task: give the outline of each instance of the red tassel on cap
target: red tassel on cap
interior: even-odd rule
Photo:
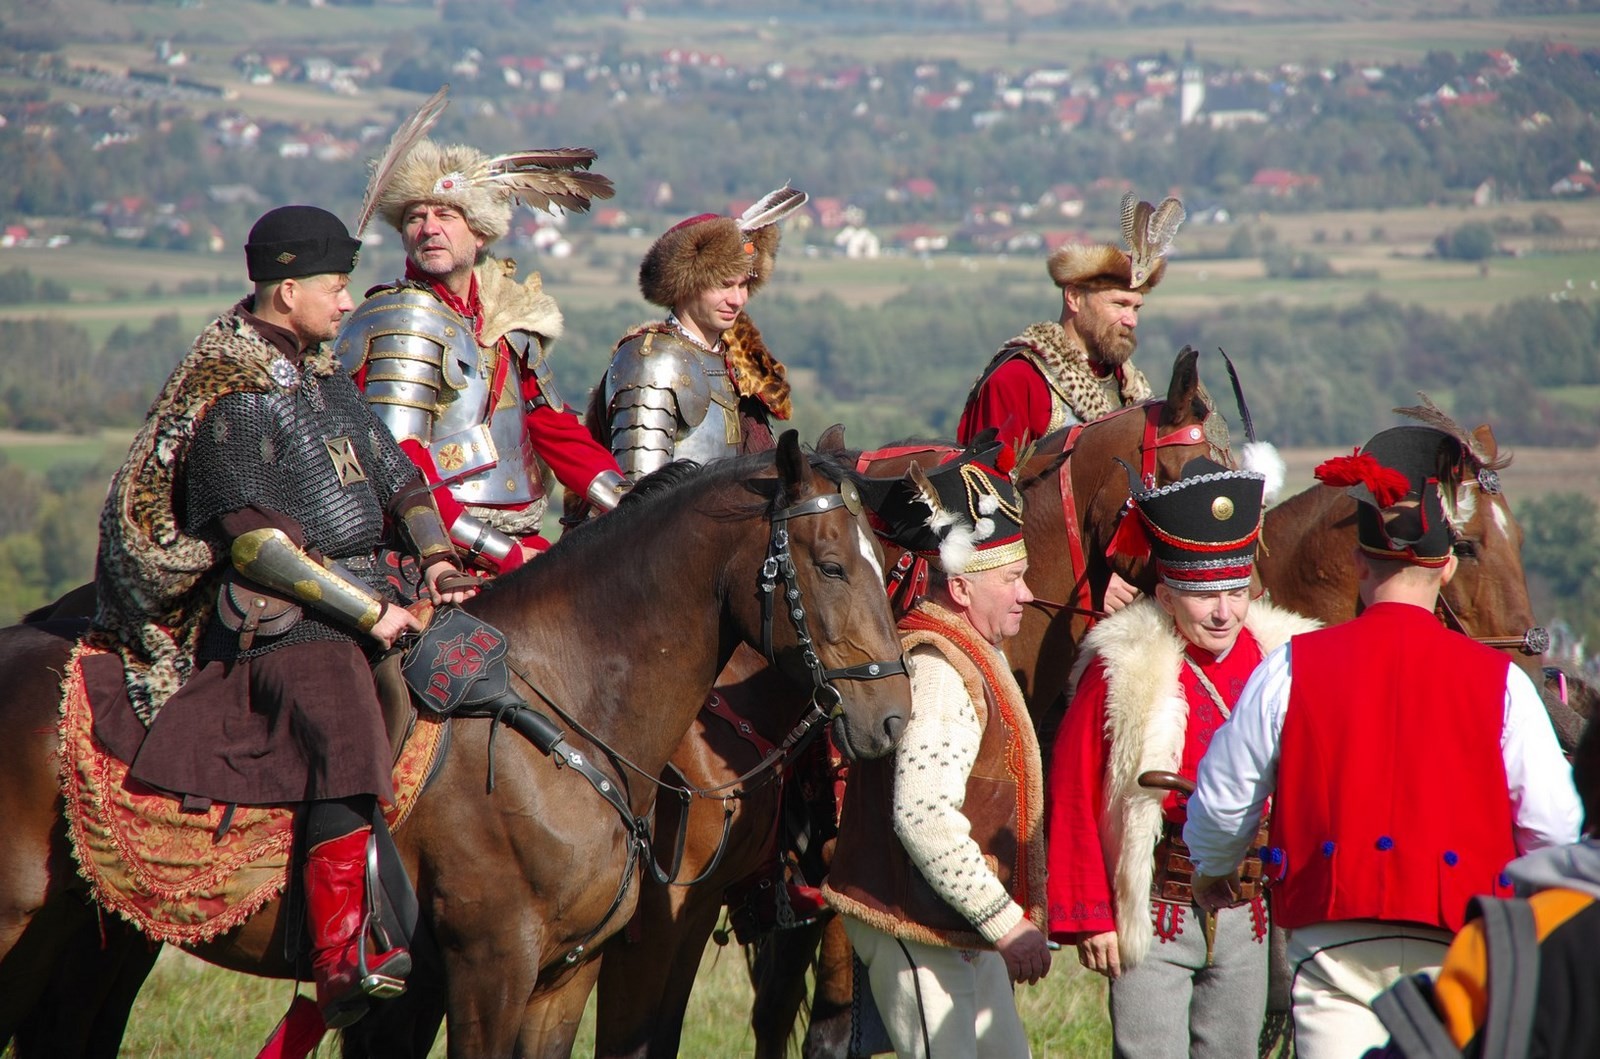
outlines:
[[[1410,492],[1411,482],[1403,472],[1382,465],[1375,457],[1357,450],[1351,455],[1329,459],[1315,469],[1314,477],[1327,485],[1335,487],[1347,487],[1360,484],[1367,486],[1380,507],[1389,507],[1401,500]]]
[[[1004,444],[996,456],[995,463],[996,468],[1001,474],[1009,476],[1016,465],[1016,452],[1013,446],[1009,444]]]

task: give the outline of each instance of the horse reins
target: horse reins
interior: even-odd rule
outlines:
[[[1035,597],[1033,603],[1045,609],[1062,610],[1088,617],[1092,623],[1107,616],[1093,607],[1077,501],[1072,482],[1072,458],[1085,423],[1072,425],[1063,444],[1063,457],[1058,472],[1065,530],[1072,569],[1078,572],[1068,601],[1058,602]],[[1163,435],[1158,433],[1160,415],[1164,401],[1153,399],[1117,411],[1095,422],[1100,422],[1143,409],[1145,420],[1139,449],[1141,461],[1140,477],[1148,489],[1156,483],[1156,461],[1159,449],[1175,445],[1195,445],[1205,440],[1202,423],[1183,426]],[[1118,521],[1127,515],[1131,507],[1131,496],[1117,516]],[[1111,555],[1108,543],[1107,558]]]
[[[1547,629],[1539,626],[1530,627],[1520,636],[1477,636],[1469,632],[1446,598],[1445,591],[1440,589],[1435,607],[1435,615],[1446,627],[1490,648],[1516,651],[1527,656],[1543,655],[1550,648],[1551,637]],[[1480,466],[1474,478],[1475,486],[1481,493],[1497,495],[1501,492],[1498,475],[1493,469]],[[1452,518],[1447,518],[1453,547],[1465,539]]]

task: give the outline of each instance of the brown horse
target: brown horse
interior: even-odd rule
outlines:
[[[803,457],[791,431],[773,454],[731,461],[706,472],[669,471],[629,503],[475,599],[467,609],[506,632],[516,687],[567,730],[568,741],[622,794],[609,805],[576,767],[558,768],[531,744],[502,733],[491,759],[492,720],[454,717],[442,765],[395,838],[421,904],[426,929],[408,992],[345,1031],[345,1055],[423,1055],[447,1015],[451,1057],[556,1056],[568,1054],[597,966],[589,957],[631,914],[658,776],[736,644],[770,642],[776,668],[812,691],[782,702],[784,710],[809,697],[832,714],[834,738],[855,755],[878,756],[891,750],[910,708],[905,677],[871,680],[850,667],[899,658],[900,647],[881,585],[880,554],[841,469],[824,459]],[[8,734],[0,778],[0,976],[11,988],[0,997],[0,1041],[17,1037],[18,1054],[85,1054],[120,1035],[121,1024],[94,1027],[86,996],[110,1000],[109,1017],[125,1016],[126,981],[98,982],[61,963],[80,956],[77,933],[62,941],[54,932],[85,918],[59,816],[56,716],[59,678],[71,641],[40,626],[0,630],[0,678],[11,691],[0,710]],[[274,977],[297,976],[284,951],[289,918],[274,901],[240,929],[195,951],[221,966]],[[66,1025],[62,1010],[82,1023],[76,1040],[24,1040],[28,1028]],[[127,929],[111,923],[113,951]],[[106,956],[88,972],[114,972]]]
[[[1176,479],[1184,463],[1198,455],[1228,456],[1208,443],[1205,422],[1214,412],[1200,382],[1193,350],[1177,356],[1165,401],[1151,402],[1042,440],[1020,480],[1030,558],[1028,580],[1042,604],[1026,616],[1021,633],[1005,647],[1038,725],[1052,730],[1062,710],[1075,646],[1101,601],[1112,567],[1106,552],[1128,497],[1128,476],[1115,457],[1163,482]],[[771,865],[774,814],[778,811],[778,787],[763,780],[735,805],[727,845],[712,874],[695,886],[668,888],[645,882],[636,923],[606,947],[599,979],[596,1054],[603,1057],[676,1055],[695,972],[722,907],[725,888]],[[758,1057],[782,1057],[805,997],[805,973],[816,961],[823,922],[768,934],[755,960],[756,1004],[752,1017]],[[757,726],[755,741],[716,717],[702,716],[671,761],[698,787],[728,784],[761,761],[760,743],[780,740],[783,731],[758,718],[750,692],[773,694],[757,673],[745,669],[715,690]],[[829,939],[818,964],[806,1055],[843,1055],[850,1008],[848,952]],[[712,863],[724,825],[721,805],[691,805],[685,840],[684,873],[695,875]],[[873,478],[899,477],[915,461],[937,461],[951,445],[910,445],[864,469]],[[679,826],[679,811],[662,806],[658,845]],[[1119,563],[1119,572],[1136,584],[1147,579],[1147,570]],[[842,437],[830,431],[818,447],[842,455]],[[1077,566],[1070,535],[1081,541]]]

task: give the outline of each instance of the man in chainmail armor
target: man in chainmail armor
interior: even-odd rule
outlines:
[[[265,214],[251,230],[245,252],[255,292],[206,327],[169,379],[115,481],[101,520],[96,631],[117,649],[101,672],[88,674],[94,692],[107,692],[96,731],[140,783],[182,796],[185,806],[306,804],[304,882],[318,1004],[329,1027],[348,1025],[366,1013],[370,997],[402,992],[411,959],[403,947],[367,953],[361,976],[367,857],[378,801],[392,801],[391,750],[367,657],[419,625],[384,574],[379,550],[400,546],[419,561],[421,587],[435,602],[461,602],[473,591],[448,581],[458,562],[422,477],[323,346],[352,307],[347,287],[360,245],[336,216],[312,206],[286,206]]]

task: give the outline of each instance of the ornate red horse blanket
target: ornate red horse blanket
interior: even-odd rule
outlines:
[[[291,807],[212,806],[206,813],[182,812],[177,798],[127,779],[127,765],[115,759],[92,733],[93,720],[81,660],[106,650],[80,641],[69,661],[63,682],[60,715],[60,776],[72,853],[98,904],[119,914],[152,939],[186,945],[208,941],[239,926],[285,888],[293,838]],[[443,720],[421,716],[394,769],[396,804],[385,813],[391,830],[397,829],[409,814],[440,750]]]

